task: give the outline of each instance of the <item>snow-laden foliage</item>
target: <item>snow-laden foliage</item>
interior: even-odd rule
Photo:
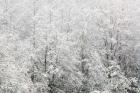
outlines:
[[[140,93],[139,58],[139,15],[139,7],[140,3],[139,0],[115,0],[117,1],[111,0],[21,0],[0,0],[0,93]]]

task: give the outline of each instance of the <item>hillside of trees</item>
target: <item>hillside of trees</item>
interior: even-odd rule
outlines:
[[[139,33],[140,27],[140,6],[140,0],[71,0],[0,0],[0,93],[140,93],[140,44],[139,40],[140,32]]]

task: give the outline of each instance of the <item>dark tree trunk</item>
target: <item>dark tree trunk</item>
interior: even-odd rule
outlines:
[[[45,68],[44,68],[46,73],[47,69],[47,59],[48,47],[46,45],[45,52],[45,57],[44,64]]]

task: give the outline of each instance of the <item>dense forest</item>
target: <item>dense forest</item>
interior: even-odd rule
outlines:
[[[140,93],[140,33],[140,0],[0,0],[0,93]]]

